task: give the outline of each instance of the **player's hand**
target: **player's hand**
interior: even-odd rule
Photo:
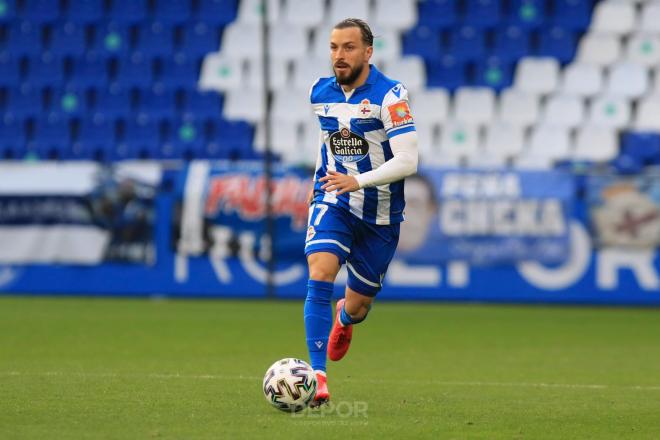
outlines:
[[[334,171],[328,171],[327,175],[318,180],[325,183],[320,189],[330,192],[337,190],[337,195],[358,190],[359,189],[359,185],[355,177]]]

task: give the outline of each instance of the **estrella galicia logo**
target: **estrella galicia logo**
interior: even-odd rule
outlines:
[[[365,158],[369,151],[369,144],[364,138],[352,132],[347,128],[341,128],[340,130],[331,134],[329,139],[331,152],[336,160],[341,163],[353,162],[357,162]]]

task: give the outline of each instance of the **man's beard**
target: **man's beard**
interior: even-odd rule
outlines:
[[[351,68],[349,74],[341,78],[337,73],[336,68],[334,71],[338,84],[343,85],[350,85],[354,83],[363,71],[363,65],[361,64],[355,68]]]

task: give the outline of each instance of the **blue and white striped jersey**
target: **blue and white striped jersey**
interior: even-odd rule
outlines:
[[[320,146],[320,156],[314,179],[314,201],[335,204],[367,222],[382,225],[403,222],[404,198],[404,179],[389,184],[366,188],[336,196],[335,192],[330,193],[320,189],[323,183],[318,180],[332,170],[351,175],[357,175],[377,168],[393,157],[389,142],[394,136],[416,130],[408,104],[407,90],[399,83],[386,77],[371,64],[370,73],[364,85],[355,89],[348,99],[334,77],[321,78],[311,87],[310,100],[321,127]]]

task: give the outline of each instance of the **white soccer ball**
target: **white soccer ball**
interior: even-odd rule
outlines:
[[[288,412],[297,412],[305,408],[315,396],[317,385],[316,376],[311,366],[302,360],[293,358],[286,358],[277,361],[268,369],[264,377],[263,384],[263,390],[265,398],[275,407],[280,410]]]

